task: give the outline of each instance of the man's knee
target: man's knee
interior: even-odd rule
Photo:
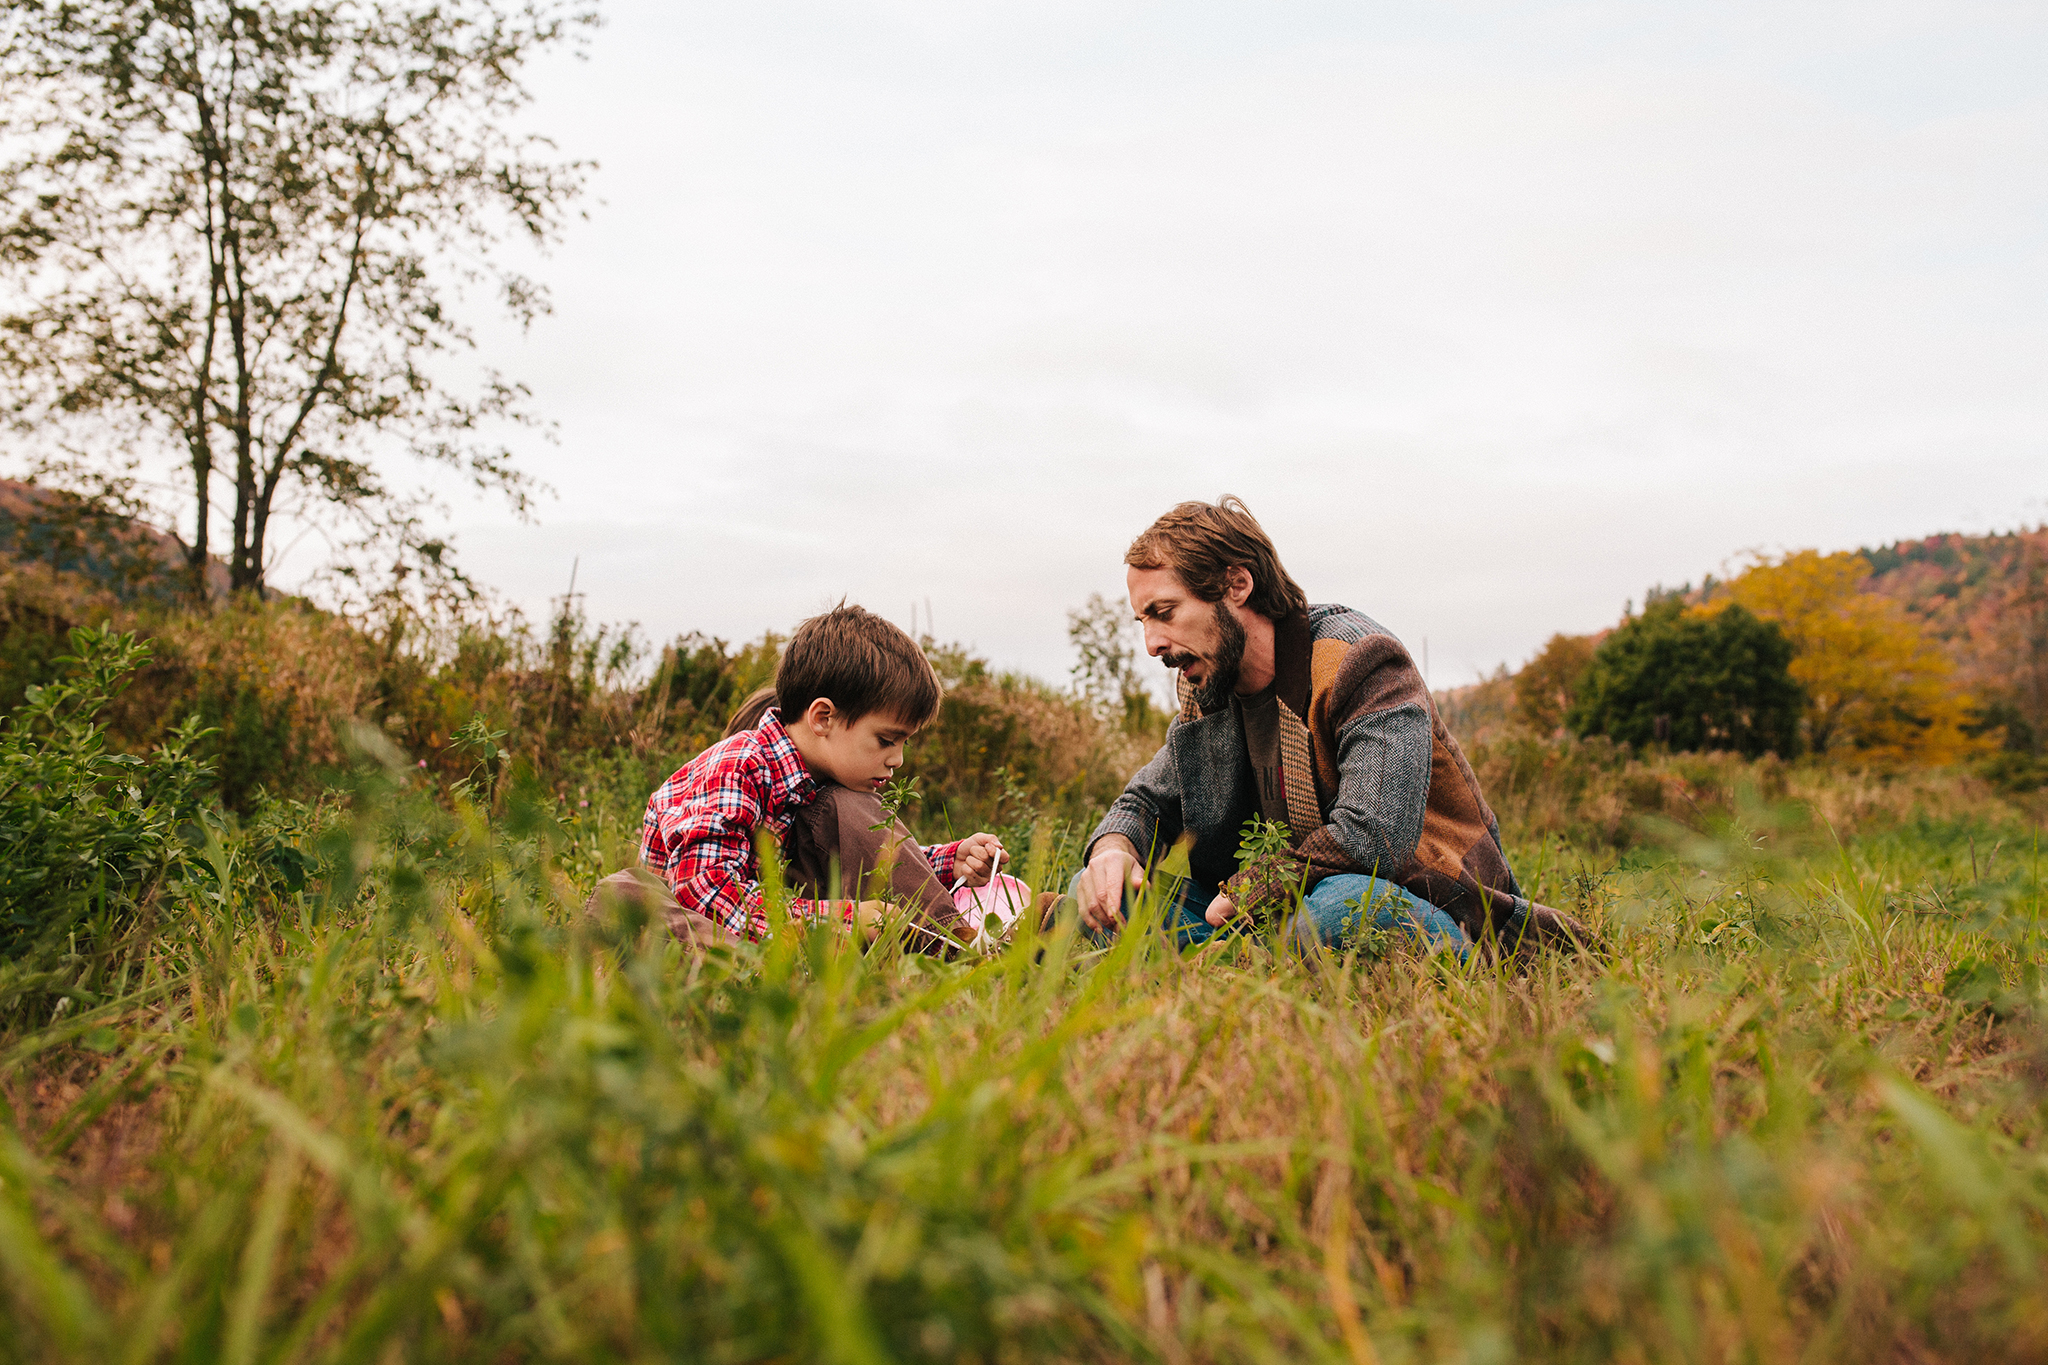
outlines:
[[[1450,947],[1463,956],[1471,940],[1447,913],[1395,883],[1364,874],[1341,874],[1323,879],[1303,898],[1303,914],[1297,924],[1297,937],[1312,937],[1324,946],[1337,947],[1368,929],[1414,934],[1432,949]]]

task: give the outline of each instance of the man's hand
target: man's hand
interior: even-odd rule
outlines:
[[[1144,884],[1145,874],[1141,860],[1130,840],[1118,835],[1107,835],[1097,843],[1096,851],[1078,879],[1077,896],[1082,921],[1090,930],[1109,931],[1116,929],[1122,922],[1122,899],[1126,889],[1135,890]]]
[[[1213,927],[1220,927],[1231,918],[1240,913],[1239,908],[1229,895],[1220,892],[1210,902],[1205,912],[1205,920]]]
[[[966,887],[977,888],[987,885],[1009,856],[996,835],[985,832],[977,832],[959,841],[955,856],[955,875]]]

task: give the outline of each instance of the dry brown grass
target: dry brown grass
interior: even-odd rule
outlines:
[[[1788,817],[1847,839],[1865,831],[1933,818],[2025,827],[2039,823],[2048,811],[2048,792],[2025,795],[2003,793],[1966,770],[1871,767],[1816,760],[1745,759],[1732,753],[1638,754],[1602,739],[1545,741],[1509,736],[1473,745],[1469,757],[1511,843],[1564,840],[1580,848],[1622,850],[1661,838],[1674,825],[1700,829],[1759,806],[1783,807]]]

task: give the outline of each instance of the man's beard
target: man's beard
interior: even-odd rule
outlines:
[[[1195,685],[1195,701],[1204,713],[1222,707],[1236,690],[1248,637],[1240,622],[1222,601],[1212,604],[1218,631],[1218,640],[1206,681]],[[1183,670],[1199,656],[1181,653],[1162,656],[1162,663],[1170,668]]]

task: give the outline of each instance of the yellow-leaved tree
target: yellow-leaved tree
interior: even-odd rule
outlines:
[[[1896,601],[1863,588],[1872,568],[1862,555],[1805,550],[1774,559],[1761,558],[1717,594],[1706,611],[1737,602],[1759,617],[1778,623],[1796,648],[1789,672],[1807,693],[1807,741],[1815,752],[1851,753],[1878,761],[1938,764],[1953,761],[1978,746],[1961,730],[1971,701],[1955,684],[1953,662]]]

